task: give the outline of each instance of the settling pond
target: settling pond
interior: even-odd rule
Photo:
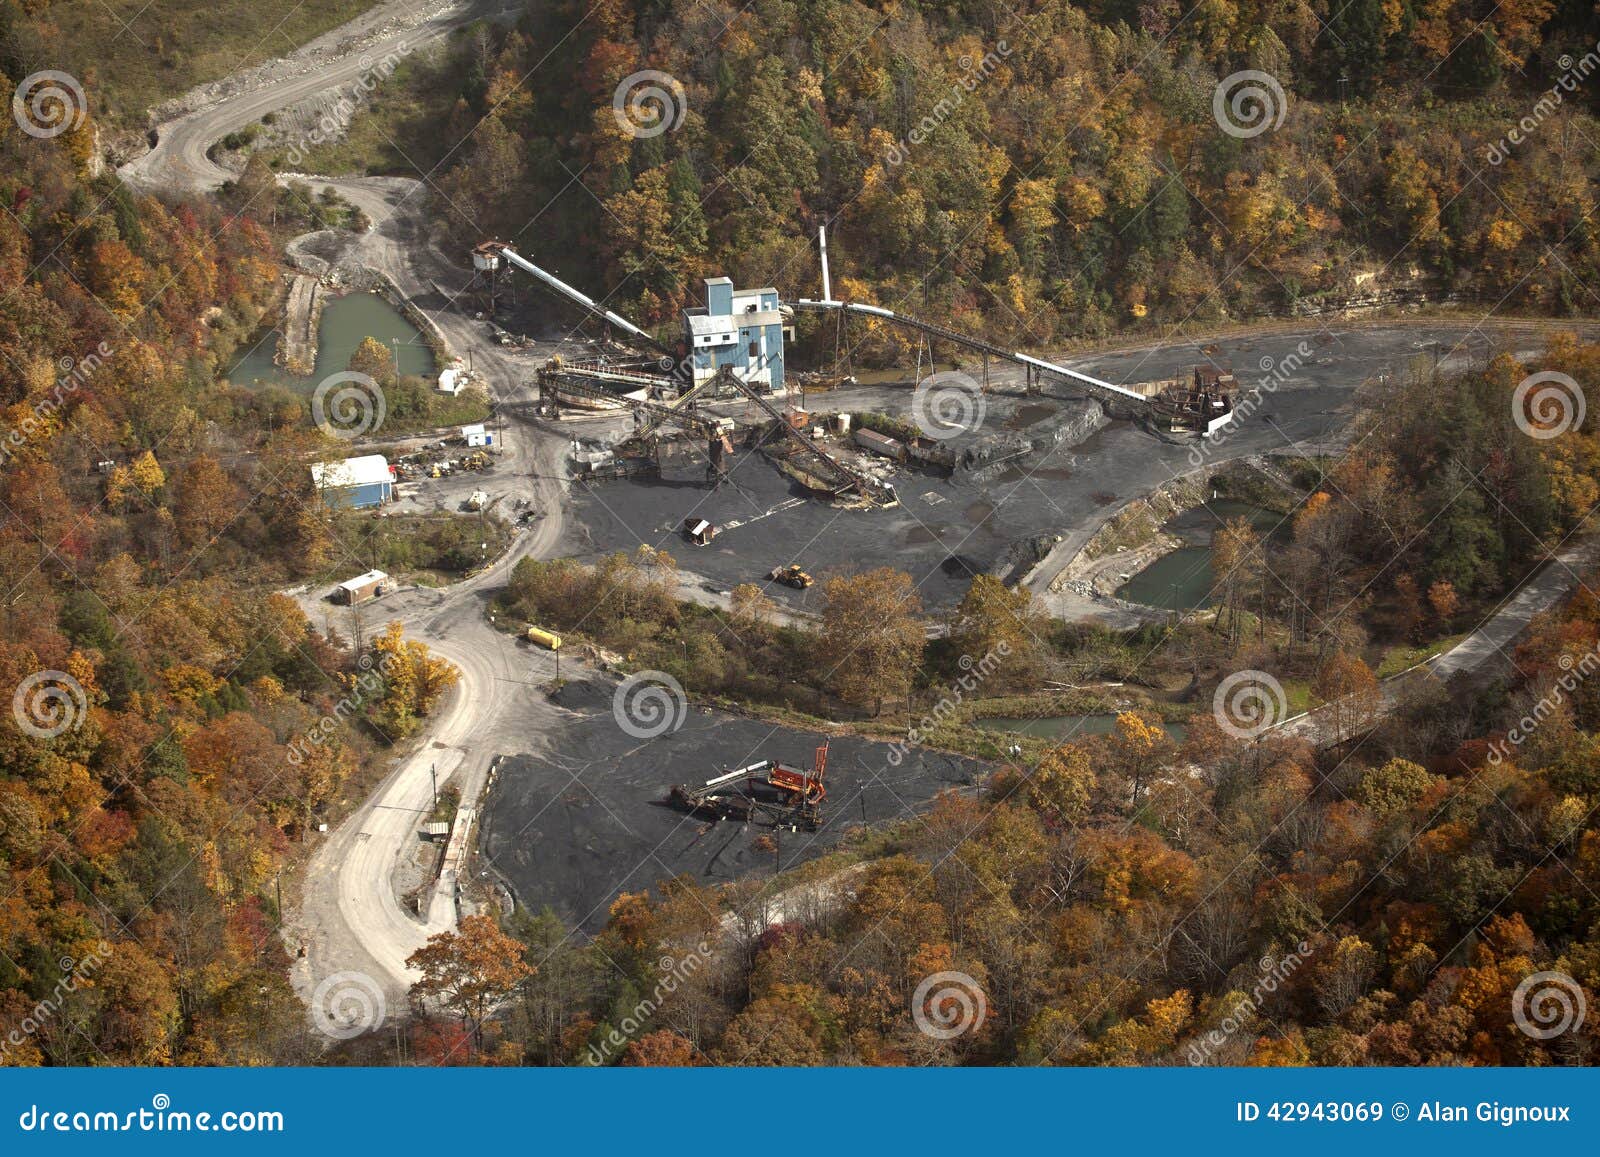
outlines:
[[[315,370],[310,377],[299,377],[272,362],[278,346],[279,330],[271,329],[260,332],[224,376],[235,385],[254,387],[273,383],[298,392],[310,391],[329,374],[343,371],[361,341],[369,336],[385,344],[395,355],[399,374],[431,376],[436,371],[434,355],[418,330],[391,303],[373,293],[352,293],[329,300],[320,316]]]
[[[1243,517],[1262,537],[1278,539],[1290,534],[1290,516],[1235,499],[1217,499],[1176,515],[1162,529],[1181,538],[1185,545],[1165,555],[1132,576],[1114,592],[1118,598],[1167,610],[1186,611],[1210,605],[1215,577],[1212,561],[1214,533],[1230,520]]]

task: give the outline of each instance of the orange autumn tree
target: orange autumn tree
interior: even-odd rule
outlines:
[[[427,944],[410,955],[405,963],[423,974],[412,987],[412,995],[423,1000],[436,999],[461,1016],[464,1024],[471,1028],[475,1043],[481,1044],[484,1019],[524,981],[536,971],[522,960],[522,943],[501,931],[492,917],[482,915],[463,917],[458,930],[430,935]]]
[[[1313,698],[1324,710],[1324,718],[1331,728],[1336,741],[1343,741],[1371,723],[1381,703],[1381,693],[1375,676],[1359,657],[1343,652],[1335,652],[1318,671],[1312,687]]]

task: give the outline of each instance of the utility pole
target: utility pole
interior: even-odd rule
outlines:
[[[438,805],[438,793],[436,771],[436,762],[430,762],[430,774],[432,782],[433,802],[434,809],[436,810]]]

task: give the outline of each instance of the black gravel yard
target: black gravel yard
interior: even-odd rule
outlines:
[[[572,713],[544,753],[519,755],[504,761],[485,810],[480,846],[496,870],[510,882],[522,904],[536,911],[549,905],[565,922],[591,932],[604,924],[610,904],[621,892],[646,890],[662,879],[685,873],[707,885],[802,864],[836,845],[852,828],[910,817],[925,810],[938,791],[974,788],[987,766],[978,760],[911,747],[897,765],[890,760],[896,745],[848,736],[831,737],[822,825],[816,832],[777,830],[763,822],[712,821],[682,811],[664,802],[673,784],[700,784],[723,770],[770,758],[809,769],[824,734],[690,708],[678,730],[652,739],[636,739],[620,727],[611,709],[613,683],[570,683],[557,697]]]

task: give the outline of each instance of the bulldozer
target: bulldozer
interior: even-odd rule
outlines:
[[[786,566],[775,567],[768,575],[769,580],[801,590],[811,587],[814,582],[812,576],[797,564],[790,564]]]

